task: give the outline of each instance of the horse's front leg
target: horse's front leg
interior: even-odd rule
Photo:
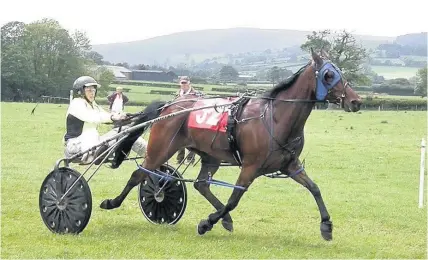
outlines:
[[[200,221],[198,228],[198,232],[201,236],[212,229],[212,228],[217,222],[231,211],[236,208],[238,204],[244,193],[251,184],[254,179],[255,179],[257,167],[243,167],[240,174],[238,179],[235,185],[240,187],[235,187],[226,205],[218,210],[214,213],[210,214],[206,220]]]
[[[317,184],[312,181],[307,175],[305,170],[300,171],[301,169],[301,164],[298,160],[295,162],[290,164],[286,172],[284,173],[291,175],[291,178],[305,187],[309,190],[314,197],[320,211],[321,219],[320,229],[322,237],[326,240],[332,240],[332,227],[333,229],[332,223],[330,220],[330,216],[328,212],[322,197],[320,190],[317,185]],[[299,171],[300,173],[294,174]]]

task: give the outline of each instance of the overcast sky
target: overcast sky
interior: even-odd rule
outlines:
[[[428,30],[427,7],[428,0],[403,0],[394,2],[385,0],[355,0],[351,1],[341,0],[247,0],[171,0],[165,1],[157,0],[126,0],[122,1],[114,0],[28,0],[1,0],[0,5],[0,21],[1,25],[13,20],[22,21],[28,23],[46,17],[56,19],[64,27],[69,30],[79,29],[85,31],[93,44],[134,41],[177,32],[193,30],[241,27],[253,27],[269,29],[319,30],[328,28],[335,30],[345,29],[355,34],[366,34],[382,36],[395,36],[403,34],[420,32]]]

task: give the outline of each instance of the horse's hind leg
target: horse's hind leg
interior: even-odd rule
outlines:
[[[327,210],[320,191],[316,183],[315,183],[309,178],[304,170],[297,174],[293,176],[293,173],[297,172],[300,168],[300,162],[296,161],[295,163],[290,164],[287,170],[286,174],[291,174],[293,179],[308,189],[314,197],[320,211],[321,219],[320,229],[322,237],[326,240],[332,240],[332,223],[330,220],[330,216]]]
[[[204,153],[201,153],[201,169],[197,178],[199,180],[207,180],[209,175],[213,176],[219,168],[221,162],[215,158],[208,155]],[[210,184],[202,181],[194,183],[194,188],[211,203],[213,207],[217,210],[219,210],[225,206],[221,203],[219,199],[211,192],[210,188]],[[228,212],[222,219],[222,224],[225,229],[232,232],[233,230],[233,222],[231,217]]]
[[[113,199],[106,199],[101,203],[100,207],[104,209],[113,209],[119,207],[132,189],[143,181],[147,177],[147,173],[146,173],[141,169],[136,169],[132,174],[126,185],[120,194],[120,195]],[[170,158],[178,149],[175,145],[168,151],[157,151],[157,157],[151,157],[147,156],[143,166],[143,168],[150,170],[158,169],[159,166]],[[162,145],[160,142],[160,148]]]
[[[152,171],[159,168],[162,164],[175,154],[178,149],[182,146],[182,140],[173,139],[174,133],[176,132],[170,131],[167,133],[157,130],[155,131],[152,129],[147,149],[146,160],[145,160],[142,168]],[[119,207],[122,203],[128,194],[133,188],[139,184],[147,177],[147,173],[142,169],[139,168],[133,172],[131,176],[126,185],[120,194],[120,195],[113,199],[106,199],[101,203],[100,207],[104,209],[113,209]],[[168,147],[171,149],[166,149],[168,146],[168,144],[172,144]],[[153,134],[155,133],[162,133],[160,134]]]
[[[105,209],[113,209],[119,207],[122,203],[128,194],[132,189],[132,188],[136,186],[143,181],[146,175],[142,170],[138,169],[132,173],[132,174],[125,187],[120,194],[120,195],[113,199],[107,199],[102,202],[100,206],[100,208]]]

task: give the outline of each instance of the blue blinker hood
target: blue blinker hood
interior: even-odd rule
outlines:
[[[316,85],[316,96],[317,100],[324,100],[327,95],[329,90],[335,86],[341,81],[342,77],[340,70],[333,64],[329,61],[325,61],[318,72],[317,76]],[[330,71],[334,73],[334,77],[332,82],[333,83],[329,84],[324,80],[325,76],[328,71]]]

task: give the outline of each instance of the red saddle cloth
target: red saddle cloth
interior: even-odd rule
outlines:
[[[215,131],[226,132],[226,128],[227,124],[229,107],[220,107],[222,108],[217,108],[217,112],[214,108],[203,109],[194,111],[190,113],[188,121],[188,128],[194,128],[203,129]],[[213,105],[217,104],[218,105],[228,104],[238,99],[238,97],[230,97],[226,98],[222,98],[204,99],[197,101],[194,107],[200,107]]]

